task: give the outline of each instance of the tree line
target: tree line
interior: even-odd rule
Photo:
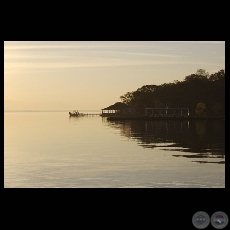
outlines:
[[[132,92],[128,92],[120,97],[122,102],[130,107],[137,108],[144,108],[148,107],[157,108],[189,108],[190,112],[190,115],[200,115],[221,116],[225,116],[225,71],[222,69],[215,73],[210,75],[203,69],[198,69],[196,73],[186,76],[183,81],[176,80],[172,83],[166,83],[159,85],[145,85]]]

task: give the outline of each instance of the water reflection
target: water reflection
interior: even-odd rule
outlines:
[[[191,121],[165,121],[112,121],[108,122],[109,126],[120,130],[120,134],[129,138],[136,140],[138,144],[144,148],[160,148],[166,151],[174,151],[184,153],[174,155],[172,156],[179,157],[194,158],[194,162],[201,163],[215,163],[222,164],[226,162],[224,161],[225,155],[225,121],[213,120]],[[206,158],[210,160],[212,157],[212,161],[203,160]]]

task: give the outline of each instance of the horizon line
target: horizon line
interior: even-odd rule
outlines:
[[[60,112],[58,111],[62,112],[69,111],[77,110],[81,111],[79,110],[88,111],[93,111],[102,110],[100,109],[71,109],[67,110],[67,109],[62,110],[58,109],[51,110],[39,109],[40,110],[32,109],[4,109],[4,112],[11,111],[21,112],[22,111],[35,111],[36,113],[36,111],[40,112],[38,111],[45,112],[53,112],[55,111]]]

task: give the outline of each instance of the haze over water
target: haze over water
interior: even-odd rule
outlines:
[[[44,188],[48,187],[55,188],[76,188],[85,187],[90,188],[94,187],[111,188],[139,187],[166,188],[171,187],[176,188],[183,187],[190,188],[194,187],[201,188],[225,187],[225,121],[195,121],[191,122],[183,121],[134,121],[108,122],[107,119],[99,116],[69,117],[68,112],[46,112],[42,111],[24,112],[4,111],[4,188]],[[101,111],[92,111],[96,113]]]

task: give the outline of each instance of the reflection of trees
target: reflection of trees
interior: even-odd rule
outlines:
[[[145,148],[166,147],[171,147],[166,150],[171,151],[175,150],[187,153],[184,155],[173,155],[178,157],[181,156],[191,158],[224,158],[225,152],[225,121],[213,120],[191,121],[138,121],[132,120],[134,121],[115,121],[107,123],[111,126],[115,128],[120,129],[121,135],[137,140],[138,144]]]
[[[202,136],[204,136],[206,132],[206,126],[203,121],[196,121],[196,129],[197,135]]]

